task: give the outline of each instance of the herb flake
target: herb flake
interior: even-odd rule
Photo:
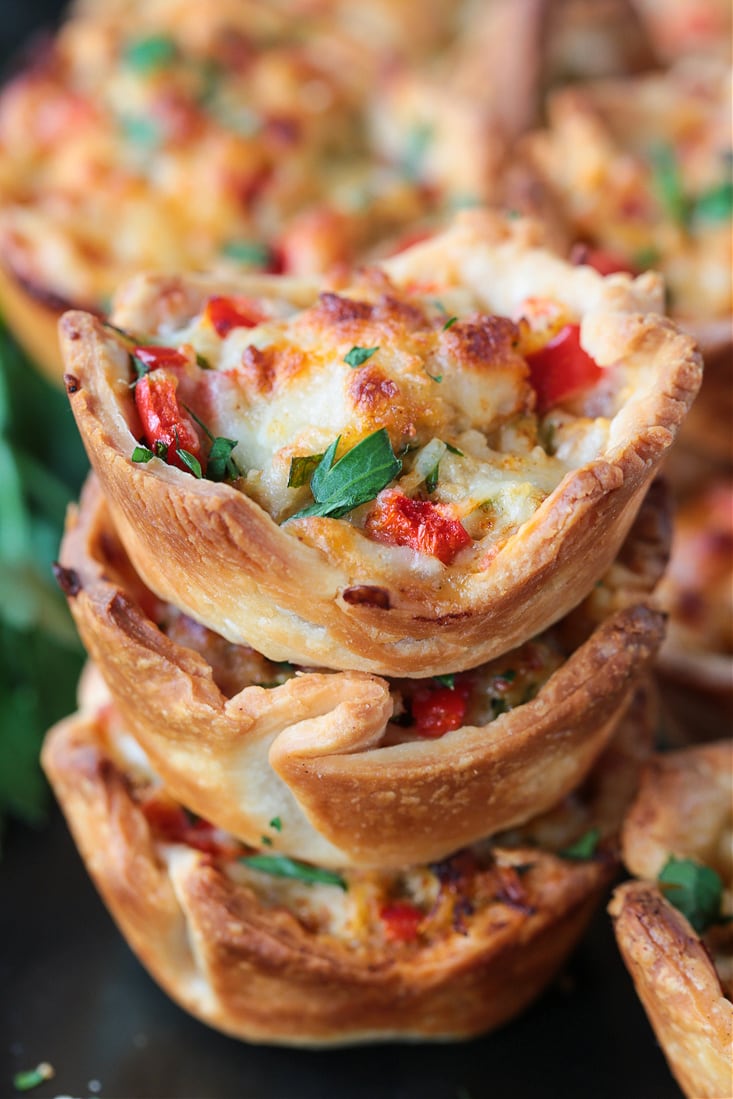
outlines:
[[[146,463],[150,461],[156,456],[154,452],[145,446],[139,445],[134,448],[131,456],[131,460],[136,463]]]
[[[301,862],[282,855],[270,855],[260,854],[251,856],[243,856],[239,861],[250,868],[279,877],[299,880],[309,884],[328,884],[336,886],[344,891],[348,888],[346,881],[342,876],[333,871]]]
[[[590,859],[596,854],[597,849],[600,838],[600,830],[596,827],[589,830],[576,841],[568,847],[558,851],[558,856],[566,860],[577,861],[582,861]]]
[[[721,878],[713,869],[690,859],[679,859],[671,855],[657,878],[667,900],[687,918],[693,928],[699,933],[720,920],[723,889]]]
[[[123,57],[125,63],[136,72],[143,74],[152,73],[168,66],[176,57],[178,52],[175,42],[169,37],[165,35],[152,35],[128,43],[124,50]]]
[[[55,1074],[53,1067],[47,1062],[42,1062],[35,1069],[19,1071],[13,1076],[13,1086],[18,1091],[27,1091],[37,1087],[46,1081],[51,1079]]]
[[[294,457],[291,461],[287,485],[287,487],[297,488],[308,484],[315,470],[318,466],[325,455],[321,453],[312,455]]]
[[[446,674],[442,675],[433,676],[434,681],[447,688],[453,690],[455,686],[455,674]]]
[[[379,350],[378,346],[370,348],[358,346],[353,346],[350,350],[344,357],[344,362],[353,369],[360,367]]]
[[[232,240],[224,244],[222,251],[223,255],[239,263],[249,267],[264,268],[268,267],[272,260],[272,253],[270,247],[266,244],[261,242],[248,240]]]
[[[402,470],[402,461],[395,456],[385,427],[364,438],[334,464],[334,459],[340,436],[329,446],[314,472],[310,484],[315,503],[296,513],[290,518],[301,518],[313,516],[340,518],[362,504],[373,499]]]

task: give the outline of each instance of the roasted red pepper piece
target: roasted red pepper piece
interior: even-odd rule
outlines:
[[[142,812],[158,839],[164,842],[182,844],[221,858],[235,858],[241,854],[241,847],[233,840],[223,839],[212,824],[202,819],[193,817],[186,812],[184,808],[167,796],[156,792],[140,805]]]
[[[460,728],[464,722],[470,691],[470,682],[456,682],[453,688],[441,686],[418,689],[411,700],[411,711],[416,732],[421,736],[427,738],[438,738],[450,731]]]
[[[580,244],[572,251],[571,260],[579,265],[586,265],[592,267],[603,276],[619,273],[626,273],[634,275],[638,272],[630,262],[618,254],[606,249],[594,248]]]
[[[135,387],[135,401],[142,424],[145,438],[149,448],[156,452],[156,444],[164,444],[167,448],[165,459],[167,463],[185,471],[191,472],[176,451],[185,450],[201,462],[201,449],[199,439],[193,422],[179,406],[176,394],[178,380],[174,374],[161,368],[140,378]]]
[[[226,337],[232,329],[242,327],[248,328],[255,327],[265,319],[264,315],[255,302],[243,297],[232,297],[214,296],[207,301],[205,312],[205,317],[221,338]]]
[[[410,547],[418,552],[434,556],[445,564],[450,564],[460,550],[471,544],[472,539],[460,522],[449,515],[442,507],[431,502],[413,499],[397,491],[388,491],[377,496],[376,505],[367,518],[365,531],[376,540],[391,544]]]
[[[384,925],[385,936],[388,941],[399,942],[409,942],[415,940],[424,915],[420,909],[408,902],[394,902],[381,907],[379,915]]]
[[[537,410],[541,414],[566,399],[596,384],[604,373],[597,364],[580,346],[580,325],[572,324],[562,328],[559,333],[542,348],[526,355],[530,370],[530,381],[537,394]]]
[[[138,359],[150,370],[167,367],[181,367],[186,366],[188,361],[186,355],[174,348],[158,346],[138,346],[133,349],[134,356]]]

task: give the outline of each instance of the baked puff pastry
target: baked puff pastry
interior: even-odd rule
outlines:
[[[247,647],[233,645],[153,597],[135,574],[112,527],[97,485],[92,479],[85,490],[79,512],[71,513],[57,571],[87,650],[105,679],[120,713],[170,791],[188,808],[255,846],[275,816],[281,821],[277,850],[329,866],[402,866],[442,857],[459,846],[538,815],[576,787],[609,740],[627,706],[635,683],[653,658],[663,635],[662,617],[643,603],[663,568],[668,529],[660,502],[644,506],[620,557],[591,597],[563,622],[515,650],[467,674],[424,681],[386,680],[355,672],[327,673],[274,663]]]
[[[408,870],[333,873],[264,852],[257,856],[203,821],[190,818],[149,775],[137,746],[119,729],[113,710],[78,715],[55,727],[45,744],[43,762],[93,879],[133,949],[166,991],[185,1008],[214,1027],[250,1041],[321,1046],[389,1039],[467,1038],[511,1019],[542,991],[576,942],[615,870],[614,838],[625,804],[618,787],[627,791],[637,769],[640,744],[648,740],[643,706],[596,767],[591,784],[546,824],[539,820],[524,834],[465,849],[439,863]]]
[[[610,908],[620,949],[658,1040],[677,1081],[689,1099],[715,1099],[733,1094],[733,1003],[733,937],[731,933],[731,829],[733,806],[733,743],[729,740],[659,756],[644,771],[639,792],[623,827],[623,859],[632,872],[646,880],[628,883],[617,889]]]
[[[701,366],[692,342],[659,315],[660,287],[655,275],[602,277],[590,269],[571,267],[537,246],[534,226],[471,211],[449,230],[299,307],[313,285],[263,276],[226,287],[202,279],[142,279],[122,291],[111,328],[85,313],[67,313],[60,327],[72,408],[122,541],[138,573],[156,594],[234,643],[251,643],[270,659],[408,677],[451,674],[506,652],[556,621],[581,601],[614,560],[658,465],[699,385]]]

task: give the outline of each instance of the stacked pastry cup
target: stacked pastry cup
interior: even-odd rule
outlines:
[[[543,989],[576,943],[617,867],[617,834],[648,748],[651,717],[645,675],[663,638],[663,621],[651,598],[668,550],[664,499],[651,482],[700,383],[700,362],[692,343],[661,316],[659,281],[574,268],[539,248],[532,225],[472,212],[443,234],[370,271],[329,286],[259,275],[226,286],[200,277],[140,279],[119,293],[112,326],[78,311],[61,320],[67,391],[95,472],[69,519],[57,573],[94,666],[83,679],[79,713],[51,730],[43,759],[90,872],[133,948],[170,995],[205,1021],[248,1040],[321,1045],[387,1038],[466,1038],[512,1018]],[[591,380],[542,407],[527,378],[546,365],[547,332],[531,319],[557,314],[595,368]],[[338,514],[320,508],[321,484],[359,442],[377,437],[393,458],[386,483]],[[149,405],[135,391],[173,363],[176,415],[187,409],[200,433],[197,462],[150,437]],[[496,486],[491,523],[466,498],[491,474]],[[424,526],[384,524],[401,500],[414,501]],[[216,439],[228,444],[229,476],[213,477]],[[211,301],[228,302],[229,327],[212,326]],[[443,471],[420,467],[428,445]],[[519,407],[506,394],[515,383],[525,395]],[[426,542],[425,525],[445,536]]]

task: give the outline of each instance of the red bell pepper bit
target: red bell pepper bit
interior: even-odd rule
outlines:
[[[150,370],[168,367],[185,367],[188,362],[186,355],[180,351],[174,348],[158,346],[138,346],[133,349],[134,356],[138,359]]]
[[[158,839],[169,843],[182,844],[211,855],[222,858],[234,858],[241,854],[241,847],[233,840],[228,840],[221,837],[214,825],[200,818],[191,817],[181,806],[166,796],[154,792],[141,806],[142,813]]]
[[[630,262],[618,254],[606,249],[594,248],[581,244],[575,246],[571,254],[571,261],[577,264],[590,266],[603,276],[619,273],[637,274],[636,270]]]
[[[460,550],[471,544],[472,540],[465,528],[439,505],[411,498],[398,491],[391,490],[380,494],[366,521],[366,532],[375,539],[389,544],[409,547],[421,553],[434,556],[448,566]]]
[[[559,333],[542,348],[527,355],[530,372],[530,381],[537,394],[537,410],[541,414],[570,397],[596,384],[604,373],[597,364],[580,346],[580,325],[572,324],[562,328]]]
[[[150,449],[155,450],[157,444],[164,444],[167,448],[166,462],[178,468],[190,472],[178,455],[177,450],[186,450],[201,462],[201,449],[199,439],[193,422],[179,406],[176,394],[178,380],[174,374],[162,368],[142,377],[135,385],[135,401],[142,424],[145,439]]]
[[[240,296],[232,297],[214,296],[207,301],[205,312],[205,319],[210,323],[221,338],[226,337],[232,329],[241,327],[248,328],[255,327],[264,320],[265,316],[257,305],[249,299]]]
[[[450,731],[460,728],[464,723],[471,686],[469,681],[455,683],[454,688],[439,686],[418,689],[411,699],[411,711],[416,732],[424,738],[438,738]]]
[[[393,942],[407,942],[414,941],[417,937],[419,927],[424,917],[423,913],[420,909],[408,902],[395,902],[380,907],[379,915],[384,925],[384,931],[386,939]]]

